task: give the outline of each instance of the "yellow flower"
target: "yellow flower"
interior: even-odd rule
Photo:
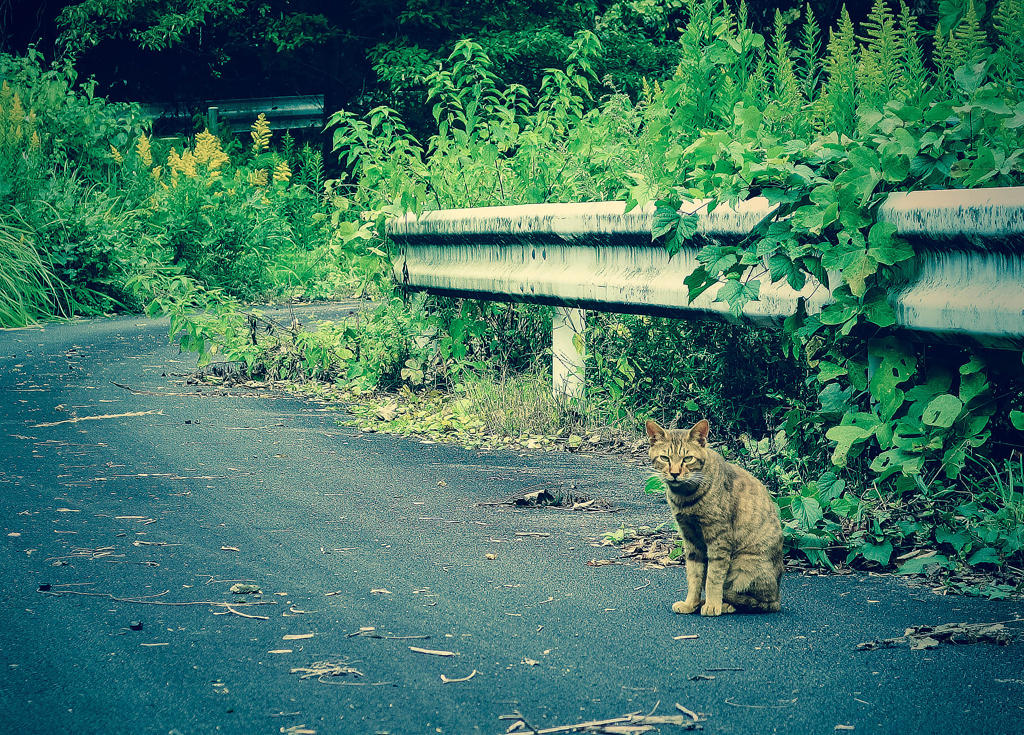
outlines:
[[[163,168],[163,166],[157,165],[150,172],[153,179],[159,181]]]
[[[257,169],[257,170],[249,172],[247,179],[252,186],[265,187],[268,183],[268,175],[266,169]]]
[[[144,134],[142,134],[137,142],[135,147],[137,156],[147,168],[152,166],[153,160],[149,137]]]
[[[111,150],[111,156],[117,164],[122,164],[124,159],[121,153],[111,144],[110,148]]]
[[[173,146],[168,153],[167,162],[167,166],[173,174],[183,170],[183,167],[181,158]]]
[[[256,122],[251,126],[252,131],[251,136],[253,140],[253,150],[254,154],[258,154],[269,148],[269,142],[272,135],[269,124],[264,113],[260,113],[257,118]]]
[[[24,120],[25,114],[20,98],[17,92],[15,90],[11,103],[11,107],[9,113],[9,120],[12,126],[20,123]]]
[[[290,168],[286,160],[282,160],[276,167],[273,174],[273,182],[283,182],[287,183],[290,179],[292,175]]]
[[[197,163],[206,165],[209,171],[214,172],[230,160],[226,153],[222,151],[220,140],[206,130],[197,136],[193,154]]]
[[[33,131],[30,141],[30,145],[31,149],[35,151],[39,151],[41,147],[41,140],[37,131]]]
[[[197,176],[196,167],[196,160],[192,152],[185,148],[180,159],[181,160],[182,172],[189,178],[194,178]]]

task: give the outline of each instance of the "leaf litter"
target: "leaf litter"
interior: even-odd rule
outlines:
[[[857,644],[857,650],[867,651],[895,647],[906,643],[913,650],[927,650],[937,648],[940,642],[955,644],[970,644],[984,642],[1000,645],[1008,645],[1022,638],[1022,633],[1006,626],[1011,624],[1024,625],[1024,618],[994,623],[950,623],[933,626],[921,625],[906,628],[903,636],[885,639],[877,639]]]

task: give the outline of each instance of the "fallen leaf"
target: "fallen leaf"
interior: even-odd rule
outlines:
[[[485,554],[485,559],[490,560],[495,560],[496,558],[496,554],[492,553],[489,553]]]
[[[268,653],[273,654],[281,654],[292,653],[294,649],[276,649],[274,650],[269,650]]]
[[[532,659],[528,658],[524,658],[523,662],[521,663],[531,666],[536,666],[540,664],[541,663],[537,660]]]
[[[237,547],[229,546],[223,546],[222,545],[221,550],[232,551],[233,551],[237,552],[241,550]]]
[[[479,673],[478,671],[474,669],[471,674],[465,677],[461,678],[452,679],[447,677],[443,674],[439,675],[443,683],[454,683],[463,682],[467,681],[471,679]]]
[[[315,633],[310,633],[306,634],[288,634],[283,636],[282,640],[295,640],[308,639],[314,637]]]
[[[384,588],[379,589],[371,589],[370,594],[387,594],[389,595],[394,593]]]
[[[451,657],[456,655],[455,653],[448,651],[426,649],[412,646],[409,646],[409,650],[420,653],[445,657]]]
[[[437,486],[440,487],[447,487],[447,482],[443,480],[439,481],[438,480]]]
[[[854,726],[850,725],[836,725],[834,729],[835,730],[854,730],[855,728]]]
[[[69,512],[74,513],[80,512],[82,511],[75,509],[63,508],[59,508],[55,510],[58,512],[65,513]]]

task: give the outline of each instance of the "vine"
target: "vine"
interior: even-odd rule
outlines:
[[[718,3],[694,2],[686,34],[701,46],[692,52],[709,60],[712,85],[702,104],[701,133],[693,139],[695,79],[683,66],[651,105],[652,183],[633,187],[629,207],[656,200],[654,234],[673,256],[696,232],[696,216],[678,212],[683,202],[706,201],[708,209],[762,195],[775,211],[739,244],[707,244],[698,252],[699,267],[685,280],[691,300],[718,283],[717,297],[736,315],[759,296],[761,283],[784,281],[798,291],[811,279],[827,285],[829,272],[840,274],[830,302],[818,315],[800,308],[784,324],[786,350],[803,354],[817,374],[818,409],[787,416],[787,430],[826,428],[834,469],[784,500],[791,540],[814,561],[831,564],[827,550],[842,540],[850,555],[887,565],[898,547],[946,544],[957,526],[953,510],[936,510],[935,500],[964,491],[961,474],[975,450],[991,440],[993,423],[1024,429],[1024,415],[995,392],[985,353],[952,350],[948,356],[910,347],[892,331],[897,320],[886,296],[915,252],[891,224],[877,220],[878,208],[893,191],[1018,185],[1024,181],[1024,72],[1019,39],[1008,19],[1021,19],[1021,0],[1002,0],[985,20],[973,2],[944,1],[931,66],[927,63],[916,18],[901,0],[899,16],[877,0],[859,37],[845,9],[820,68],[812,61],[818,29],[808,9],[801,36],[802,50],[792,51],[781,15],[769,43],[752,35],[728,11],[709,24],[706,16]],[[951,545],[970,564],[1000,560],[993,548],[975,538],[975,544]],[[1004,558],[1024,551],[1023,534],[1007,527],[997,547]],[[859,497],[836,485],[843,467],[861,474],[867,491]],[[866,508],[896,507],[899,523],[863,523]],[[919,571],[924,563],[952,564],[939,554],[907,560],[903,571]],[[770,99],[750,86],[757,79],[772,91]]]

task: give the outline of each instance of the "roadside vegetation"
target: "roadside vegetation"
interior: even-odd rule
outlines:
[[[1024,375],[1020,352],[921,347],[897,338],[885,292],[914,250],[873,214],[891,191],[1024,185],[1024,1],[943,1],[927,25],[906,7],[878,1],[859,28],[844,11],[835,28],[820,28],[810,8],[777,16],[771,33],[753,31],[744,4],[689,0],[684,8],[674,75],[639,79],[635,90],[617,90],[596,77],[605,51],[598,32],[581,30],[533,88],[505,81],[484,46],[465,39],[412,90],[432,116],[427,135],[414,135],[398,111],[382,104],[363,116],[340,110],[329,121],[342,173],[327,180],[320,152],[274,134],[258,119],[249,138],[155,140],[136,108],[96,99],[68,65],[45,68],[37,55],[0,60],[0,241],[17,256],[4,260],[0,315],[6,327],[39,318],[142,309],[171,317],[171,334],[205,366],[215,361],[254,377],[285,380],[321,400],[344,400],[361,426],[483,447],[640,449],[638,426],[647,417],[686,426],[706,416],[725,454],[764,478],[780,506],[789,550],[813,564],[941,574],[975,567],[995,574],[985,589],[960,588],[998,598],[1021,588],[1024,569]],[[692,198],[727,204],[761,195],[780,205],[778,215],[740,245],[706,247],[687,285],[693,295],[724,281],[719,297],[736,313],[758,296],[761,282],[786,280],[796,288],[830,270],[843,275],[833,303],[816,316],[797,312],[777,335],[742,327],[598,313],[587,315],[587,395],[574,402],[550,396],[550,310],[542,306],[436,299],[404,292],[391,280],[385,222],[403,213],[469,206],[620,199],[632,207],[656,204],[655,234],[672,254],[694,233],[695,219],[677,213]],[[346,323],[280,326],[243,302],[296,297],[369,297],[380,304]]]

